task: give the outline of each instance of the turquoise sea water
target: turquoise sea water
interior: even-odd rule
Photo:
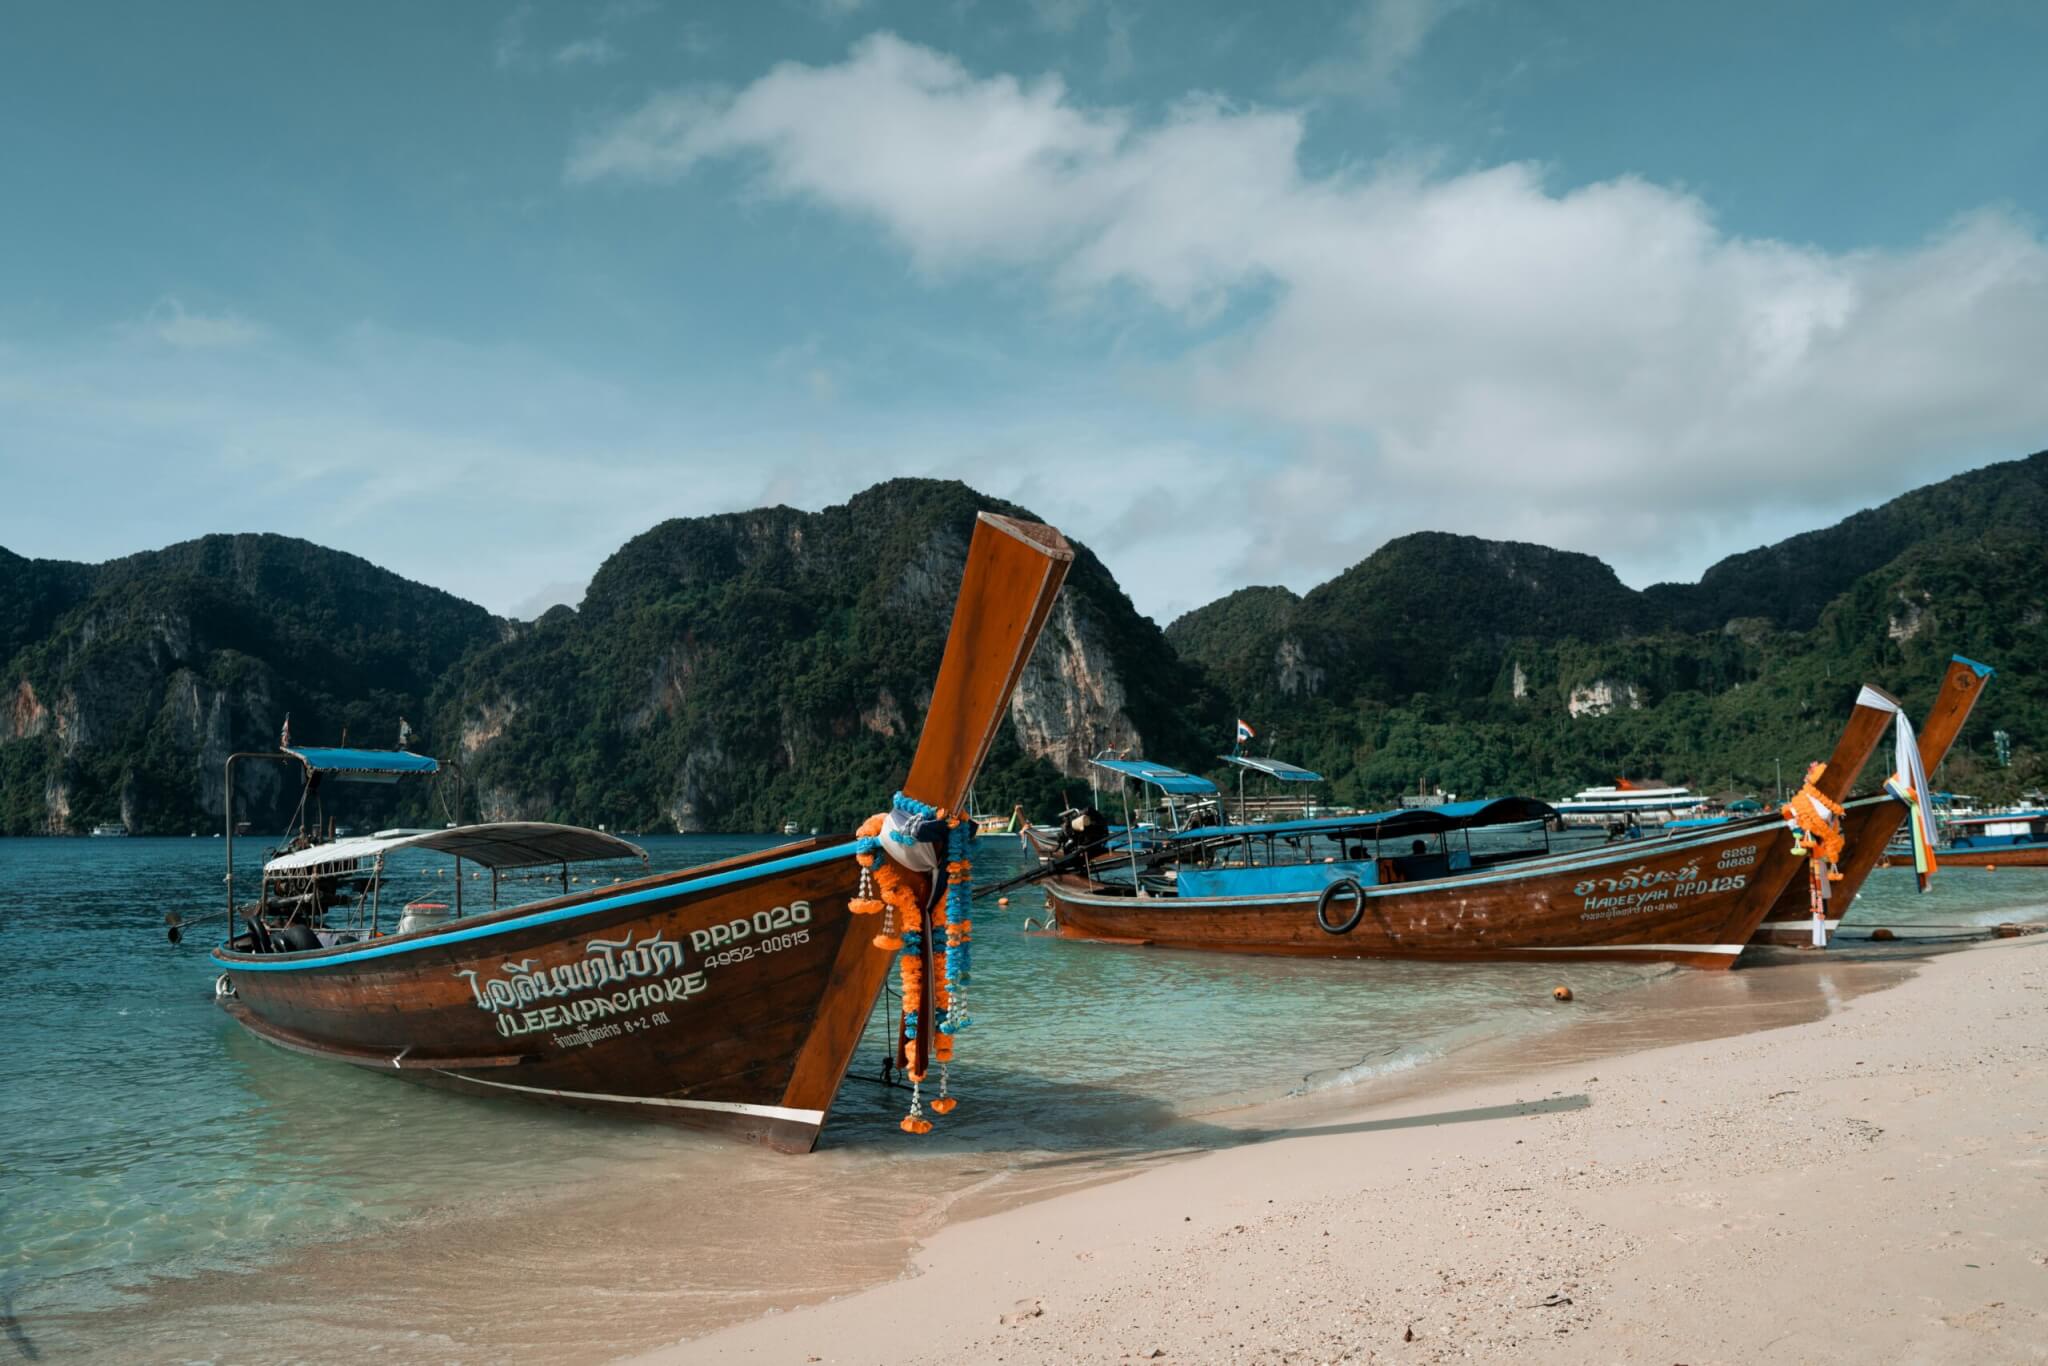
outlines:
[[[271,1049],[240,1032],[213,1006],[207,953],[220,928],[221,841],[135,838],[112,840],[0,840],[0,987],[0,1309],[31,1334],[39,1318],[131,1311],[165,1282],[212,1270],[257,1268],[306,1245],[371,1233],[433,1207],[596,1177],[620,1163],[683,1162],[713,1173],[743,1161],[720,1141],[653,1127],[435,1092]],[[1667,970],[1617,965],[1442,965],[1257,959],[1066,943],[1021,932],[1040,899],[1025,891],[1007,908],[977,912],[976,1028],[963,1038],[956,1086],[970,1097],[942,1135],[948,1151],[991,1155],[1136,1146],[1244,1098],[1329,1087],[1428,1062],[1468,1040],[1545,1027],[1558,1018],[1548,987],[1567,976],[1583,1001],[1619,998]],[[2015,918],[2048,902],[2048,872],[1946,870],[1930,896],[1914,897],[1909,873],[1879,870],[1848,923],[1978,924]],[[872,1028],[826,1134],[843,1159],[901,1163],[915,1155],[895,1128],[905,1097],[868,1079],[883,1052],[882,1031]],[[679,868],[781,841],[766,837],[656,836],[644,839],[657,869]],[[1010,841],[983,841],[985,877],[1023,867]],[[165,942],[167,909],[193,922],[182,944]]]

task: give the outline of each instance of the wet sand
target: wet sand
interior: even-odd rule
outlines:
[[[1521,1050],[1478,1048],[1431,1076],[1402,1078],[1342,1116],[1302,1098],[1243,1117],[1252,1143],[1220,1148],[1086,1194],[1053,1198],[948,1227],[917,1249],[911,1277],[821,1306],[758,1319],[649,1355],[648,1362],[1454,1361],[1833,1362],[2048,1361],[2048,938],[2033,936],[1925,958],[1777,955],[1741,973],[1681,976],[1651,988],[1665,1009],[1588,1017]]]
[[[616,1170],[599,1183],[508,1191],[488,1204],[420,1211],[415,1219],[354,1238],[316,1244],[251,1272],[210,1272],[155,1281],[130,1309],[32,1324],[45,1346],[130,1359],[196,1359],[600,1361],[697,1338],[685,1359],[723,1352],[723,1326],[807,1321],[806,1305],[864,1303],[865,1292],[927,1269],[935,1243],[964,1229],[999,1230],[1006,1218],[1062,1219],[1129,1185],[1126,1177],[1202,1171],[1206,1162],[1249,1152],[1255,1170],[1311,1132],[1327,1143],[1332,1124],[1377,1134],[1378,1116],[1450,1106],[1482,1115],[1530,1103],[1569,1108],[1570,1086],[1536,1090],[1530,1076],[1640,1050],[1822,1020],[1854,998],[1904,981],[1927,955],[1893,948],[1878,955],[1852,949],[1822,957],[1776,952],[1733,974],[1674,971],[1638,990],[1558,1006],[1553,1027],[1478,1044],[1414,1069],[1372,1074],[1377,1056],[1361,1057],[1363,1081],[1334,1070],[1303,1078],[1290,1096],[1155,1125],[1141,1143],[1002,1152],[942,1139],[824,1150],[804,1160],[720,1145]],[[901,1354],[891,1345],[848,1337],[833,1360],[879,1360]],[[1386,1161],[1371,1141],[1356,1159],[1367,1170]]]

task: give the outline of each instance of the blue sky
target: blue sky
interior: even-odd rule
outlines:
[[[891,474],[949,475],[1028,505],[1090,543],[1161,621],[1249,581],[1311,587],[1401,532],[1435,527],[1601,553],[1632,583],[1692,577],[1719,556],[1824,522],[1928,480],[2048,445],[2048,102],[2040,97],[2048,8],[2035,3],[1702,5],[1375,0],[1270,7],[1098,0],[913,5],[857,0],[717,5],[9,5],[0,35],[0,544],[23,554],[95,560],[216,530],[279,530],[340,547],[507,612],[573,599],[608,552],[658,519],[782,502],[817,508]]]

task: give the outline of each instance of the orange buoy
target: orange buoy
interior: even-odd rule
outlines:
[[[1008,896],[998,897],[998,905],[1001,907],[1007,907],[1010,903]]]
[[[1887,942],[1895,940],[1897,936],[1888,928],[1879,927],[1873,930],[1871,937],[1874,941]]]
[[[1552,994],[1554,999],[1561,1002],[1568,1002],[1574,999],[1573,993],[1568,986],[1560,985],[1554,988]]]

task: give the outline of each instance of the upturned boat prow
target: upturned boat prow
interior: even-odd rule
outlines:
[[[222,971],[215,991],[226,1012],[256,1036],[290,1050],[470,1093],[580,1107],[729,1133],[797,1153],[814,1147],[893,960],[872,916],[853,913],[880,841],[849,836],[806,840],[713,864],[392,933],[339,931],[317,918],[345,877],[374,886],[391,840],[379,841],[372,872],[336,844],[271,862],[258,903],[237,907],[230,882],[230,938],[211,955]],[[982,513],[974,531],[931,703],[898,807],[963,814],[966,789],[987,754],[1073,558],[1056,529]],[[489,825],[431,834],[481,866],[530,866],[539,856],[493,851]],[[946,879],[903,867],[893,874],[929,916],[943,904]],[[597,833],[544,827],[563,843]],[[288,900],[271,873],[298,878]]]
[[[1667,962],[1712,970],[1732,967],[1764,915],[1809,859],[1777,816],[1755,818],[1619,848],[1512,856],[1442,851],[1445,833],[1549,813],[1549,804],[1507,797],[1496,802],[1180,833],[1159,853],[1130,857],[1131,883],[1111,884],[1098,861],[1084,873],[1056,873],[1046,878],[1047,896],[1062,936],[1101,942],[1262,954],[1474,960]],[[1887,730],[1895,703],[1872,688],[1860,694],[1826,768],[1812,780],[1815,793],[1837,803]],[[1379,851],[1390,830],[1399,844],[1411,834],[1437,834],[1441,850],[1388,857]],[[1281,863],[1273,854],[1285,843],[1301,857]],[[1330,845],[1329,857],[1318,859],[1317,841]]]
[[[1907,816],[1907,805],[1883,790],[1845,803],[1842,816],[1843,854],[1825,904],[1822,937],[1831,936],[1874,869],[1884,861],[1887,847]],[[1951,658],[1933,703],[1914,740],[1924,772],[1932,774],[1949,752],[1996,670],[1959,655]],[[1809,946],[1813,938],[1812,896],[1805,884],[1795,882],[1784,890],[1750,940],[1755,945]],[[1922,794],[1922,800],[1931,801],[1931,794]]]

